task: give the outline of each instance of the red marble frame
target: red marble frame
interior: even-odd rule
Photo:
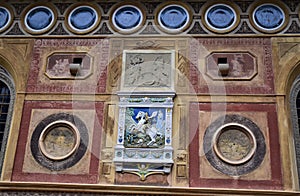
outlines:
[[[104,39],[37,39],[34,43],[33,51],[28,80],[27,81],[27,85],[26,92],[53,93],[104,93],[106,90],[107,68],[109,61],[109,44],[108,40]],[[70,55],[84,52],[75,50],[74,47],[82,46],[89,47],[93,50],[97,50],[101,52],[99,60],[98,62],[93,61],[91,66],[93,71],[92,75],[96,74],[96,70],[100,70],[99,71],[98,75],[94,76],[97,81],[87,82],[84,80],[78,80],[81,82],[74,83],[67,80],[60,80],[60,82],[46,82],[50,80],[44,75],[44,71],[43,69],[44,65],[47,61],[43,62],[43,55],[50,55],[55,52],[67,51]],[[42,80],[46,78],[46,80]],[[63,81],[63,85],[61,84]]]
[[[245,180],[223,179],[212,179],[202,178],[199,176],[201,168],[199,156],[190,156],[189,165],[190,186],[193,187],[225,188],[248,189],[263,189],[282,190],[283,186],[281,168],[280,146],[279,139],[278,124],[276,106],[275,104],[262,104],[240,103],[226,103],[226,111],[233,112],[267,112],[267,123],[269,130],[269,138],[270,146],[266,147],[270,149],[270,154],[271,180]],[[198,111],[211,111],[212,103],[190,103],[190,122],[202,122],[199,118]],[[199,130],[198,123],[190,123],[190,130],[196,130],[196,134],[190,136],[189,155],[199,155]],[[224,104],[219,104],[213,103],[213,111],[224,111]]]
[[[69,101],[65,102],[55,101],[25,101],[24,106],[19,136],[12,175],[12,181],[24,181],[28,182],[33,181],[39,182],[44,181],[49,182],[72,183],[83,183],[94,184],[98,183],[99,179],[99,159],[96,155],[100,156],[100,148],[102,127],[101,125],[103,121],[103,114],[104,102],[73,102]],[[26,146],[29,141],[27,141],[31,118],[31,113],[33,109],[58,109],[65,110],[74,109],[73,104],[76,103],[76,109],[85,110],[96,109],[95,117],[95,121],[94,128],[91,132],[92,132],[92,140],[91,149],[93,153],[91,153],[90,161],[89,174],[55,174],[33,173],[25,173],[22,171],[25,154]]]
[[[190,54],[189,58],[190,62],[190,68],[189,79],[191,83],[190,92],[197,93],[202,93],[209,94],[213,93],[240,94],[274,94],[274,78],[272,60],[272,47],[270,38],[249,38],[245,39],[237,38],[194,38],[190,44]],[[199,56],[201,56],[201,51],[203,48],[209,48],[210,52],[225,52],[224,48],[226,48],[226,52],[237,52],[235,51],[249,52],[253,55],[258,55],[258,52],[249,49],[251,48],[255,48],[263,50],[261,55],[261,63],[256,66],[263,68],[263,70],[257,75],[261,74],[262,80],[257,84],[251,80],[242,82],[237,81],[233,83],[224,81],[224,85],[216,85],[208,84],[204,77],[205,73],[198,69],[199,61]],[[220,50],[220,46],[223,46],[223,50]],[[216,50],[211,49],[216,47]],[[207,65],[200,65],[205,67]]]

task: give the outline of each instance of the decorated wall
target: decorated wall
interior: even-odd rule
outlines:
[[[1,172],[0,190],[9,195],[24,194],[51,194],[55,193],[120,195],[124,194],[155,195],[174,194],[191,195],[212,194],[269,195],[299,195],[300,141],[298,120],[299,66],[300,18],[298,1],[183,1],[140,1],[136,2],[100,1],[83,2],[63,1],[36,2],[26,1],[0,2],[0,64],[0,82],[8,86],[10,99],[4,122],[5,126],[0,131],[2,139],[0,156]]]

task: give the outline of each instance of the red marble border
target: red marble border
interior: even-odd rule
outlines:
[[[190,89],[191,92],[202,93],[245,94],[274,94],[274,78],[272,60],[272,54],[271,39],[267,38],[224,38],[194,38],[190,44],[190,68],[189,79],[192,85],[192,89]],[[214,85],[214,82],[208,84],[204,77],[205,73],[203,73],[198,69],[199,63],[199,57],[203,48],[217,48],[214,52],[218,52],[219,47],[222,46],[231,49],[230,52],[236,50],[246,52],[244,51],[250,52],[254,55],[262,55],[261,63],[257,66],[262,68],[260,74],[262,78],[259,83],[255,83],[251,81],[245,81],[241,82],[239,81],[233,82],[231,81],[228,83],[225,81],[223,85]],[[257,48],[258,51],[254,51],[250,48]],[[263,51],[263,54],[259,53]]]
[[[34,44],[32,57],[26,91],[28,92],[53,93],[104,93],[106,90],[107,68],[109,61],[109,44],[108,40],[104,39],[37,39]],[[100,72],[91,83],[86,82],[86,80],[78,80],[79,82],[69,82],[73,80],[60,80],[60,82],[52,83],[47,83],[47,81],[42,81],[42,78],[39,78],[40,74],[42,77],[48,78],[43,74],[45,73],[39,74],[43,71],[44,64],[45,62],[41,60],[46,51],[49,56],[50,55],[49,50],[50,47],[52,52],[64,50],[65,51],[72,52],[76,53],[75,47],[79,46],[84,46],[89,47],[93,50],[97,50],[102,54],[98,54],[100,57],[97,65],[95,61],[93,61],[92,69],[96,74],[98,69]]]
[[[76,183],[86,183],[93,184],[98,183],[99,167],[99,159],[96,155],[100,156],[101,130],[102,132],[103,113],[104,103],[100,102],[73,102],[69,101],[67,102],[51,101],[26,101],[24,104],[23,114],[22,117],[19,137],[13,170],[12,177],[12,181],[35,181],[39,182],[43,181],[47,182]],[[61,109],[62,111],[65,109],[72,109],[89,110],[95,108],[96,112],[95,121],[92,139],[92,145],[91,147],[92,151],[90,161],[89,174],[82,174],[78,175],[70,174],[54,174],[32,173],[25,173],[22,171],[26,147],[27,142],[28,134],[31,118],[31,114],[33,109]]]
[[[278,130],[276,104],[252,104],[248,103],[244,104],[240,103],[227,103],[226,111],[235,112],[250,112],[248,111],[257,112],[267,112],[267,121],[269,129],[269,137],[270,147],[266,147],[270,149],[270,158],[271,176],[271,180],[245,180],[223,179],[204,179],[199,176],[201,165],[199,167],[199,156],[191,156],[194,155],[199,155],[199,127],[197,127],[199,120],[197,111],[211,111],[211,103],[190,103],[190,113],[195,115],[190,116],[190,122],[195,122],[190,124],[190,130],[197,130],[195,134],[193,135],[190,134],[190,140],[191,142],[189,148],[190,160],[189,164],[190,186],[193,187],[225,188],[250,189],[266,189],[279,190],[283,189],[283,186],[281,170],[280,147]],[[224,104],[214,104],[214,111],[224,111]]]

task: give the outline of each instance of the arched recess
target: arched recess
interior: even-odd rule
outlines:
[[[16,96],[15,85],[11,75],[0,65],[0,175],[2,172],[3,164],[5,157],[6,148],[8,140],[9,133],[11,125],[12,117],[13,110]]]
[[[296,165],[297,174],[295,175],[294,175],[297,182],[296,183],[299,189],[300,177],[300,61],[294,58],[292,62],[289,62],[290,66],[293,62],[295,66],[292,66],[292,68],[288,74],[289,77],[287,77],[286,88],[289,102],[289,106],[288,108],[290,112],[291,125],[292,131],[294,154],[293,158],[295,159],[294,162]]]

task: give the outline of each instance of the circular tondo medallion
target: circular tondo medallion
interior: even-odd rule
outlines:
[[[231,114],[229,115],[222,116],[217,119],[208,126],[205,132],[203,140],[203,149],[207,160],[214,168],[223,173],[232,176],[237,176],[249,173],[258,168],[264,159],[266,152],[266,146],[264,136],[257,125],[251,120],[243,116]]]
[[[57,113],[48,116],[39,123],[34,130],[31,137],[31,142],[30,146],[32,155],[37,162],[41,165],[50,170],[54,171],[58,171],[66,169],[74,165],[79,162],[86,152],[89,144],[89,137],[88,130],[84,122],[78,117],[74,115],[66,113]]]
[[[218,157],[222,159],[222,160],[231,164],[239,164],[244,163],[250,159],[253,155],[256,149],[256,141],[255,137],[251,131],[246,127],[242,125],[235,123],[229,123],[219,128],[213,138],[214,149]]]

